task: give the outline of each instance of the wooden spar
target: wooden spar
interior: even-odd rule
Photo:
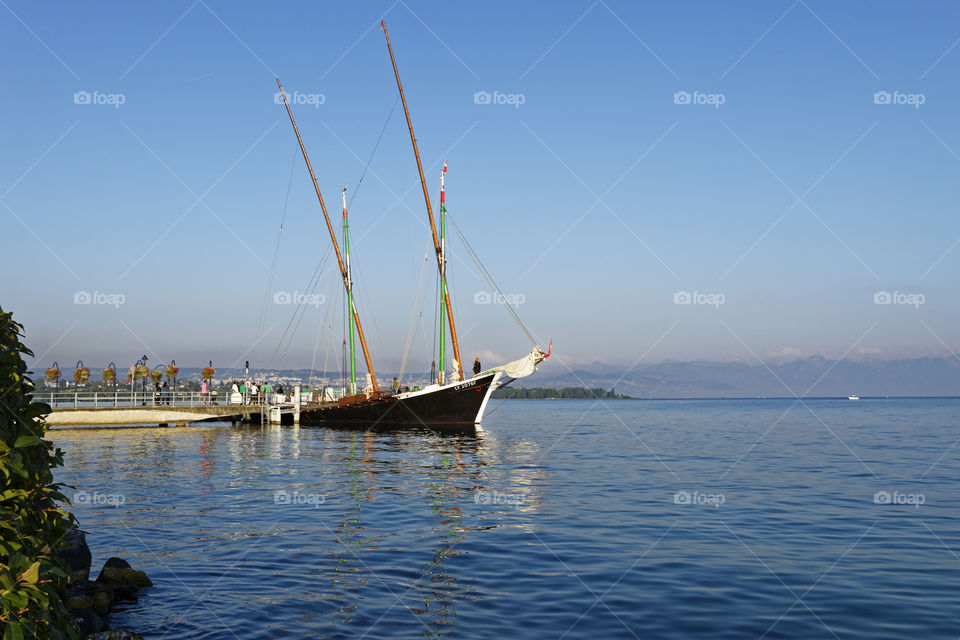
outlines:
[[[435,223],[432,208],[410,116],[389,37],[384,20],[379,23],[385,36],[398,88],[405,113],[411,140],[415,156],[429,219],[438,267],[441,277],[445,278],[441,248]],[[451,340],[460,378],[464,379],[462,363],[449,293],[448,291],[444,297],[444,302],[447,312],[451,335]]]
[[[335,252],[345,288],[349,296],[351,289],[350,279],[340,252],[337,240],[322,196],[304,145],[290,108],[280,80],[276,79],[290,120],[294,130],[306,164],[321,207]],[[355,307],[350,310],[353,316],[364,355],[366,365],[371,381],[374,392],[380,391],[373,369],[370,356],[361,323]]]

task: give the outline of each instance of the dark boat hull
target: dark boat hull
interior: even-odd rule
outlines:
[[[498,373],[490,373],[453,385],[449,385],[432,390],[320,406],[313,408],[302,408],[300,412],[300,425],[333,424],[374,426],[379,425],[420,425],[425,426],[474,424],[479,422]]]

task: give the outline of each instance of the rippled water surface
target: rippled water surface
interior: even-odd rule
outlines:
[[[51,434],[67,456],[57,480],[75,486],[75,512],[88,535],[96,572],[107,557],[120,556],[147,572],[156,585],[109,616],[111,626],[135,630],[148,638],[383,638],[444,636],[468,638],[957,638],[960,634],[960,454],[957,399],[848,400],[586,401],[509,401],[487,418],[482,429],[443,434],[420,430],[365,431],[322,428],[201,426],[181,428],[64,429]]]

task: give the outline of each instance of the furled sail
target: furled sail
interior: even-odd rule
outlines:
[[[532,352],[526,356],[517,360],[495,367],[491,370],[500,371],[512,378],[520,378],[528,376],[534,373],[537,368],[550,353],[544,353],[538,346],[535,346]]]

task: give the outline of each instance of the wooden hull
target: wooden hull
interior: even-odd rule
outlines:
[[[480,422],[488,400],[501,373],[488,373],[459,383],[391,396],[328,404],[313,408],[302,408],[300,414],[300,425],[320,424],[331,425],[335,424],[372,426],[415,425],[425,426],[474,424]]]

